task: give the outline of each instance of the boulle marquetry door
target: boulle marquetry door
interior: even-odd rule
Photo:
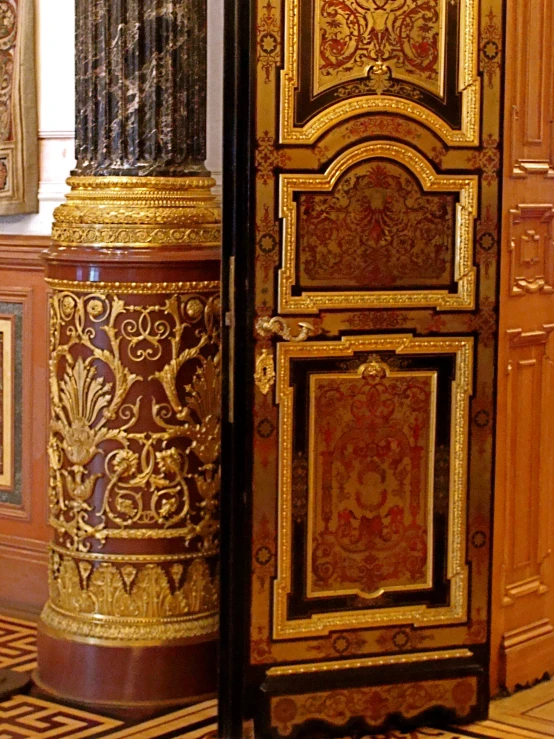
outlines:
[[[221,707],[223,736],[240,736],[244,722],[253,721],[255,735],[281,737],[367,732],[392,722],[403,724],[439,718],[458,723],[486,715],[488,697],[488,628],[496,324],[502,1],[494,0],[239,0],[228,3],[225,192],[225,284],[228,419],[224,434],[224,531]]]

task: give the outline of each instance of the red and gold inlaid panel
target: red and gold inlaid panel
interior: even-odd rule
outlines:
[[[310,493],[310,561],[308,565],[310,595],[354,594],[371,598],[393,590],[431,587],[431,570],[432,512],[436,399],[436,372],[389,372],[384,364],[374,360],[361,367],[353,378],[339,374],[316,375],[311,378],[310,404],[311,432],[310,468],[313,475]]]
[[[276,697],[271,700],[271,715],[272,725],[279,736],[287,737],[293,733],[293,727],[311,719],[323,720],[338,726],[347,724],[350,719],[362,716],[369,726],[380,726],[389,715],[400,714],[407,718],[412,718],[435,706],[444,706],[449,708],[460,718],[467,716],[477,699],[477,682],[475,678],[460,679],[456,678],[449,680],[387,685],[369,688],[347,689],[340,689],[282,697]]]
[[[492,59],[490,40],[502,35],[502,0],[256,0],[257,48],[253,85],[256,141],[254,153],[255,264],[243,282],[256,311],[245,340],[253,343],[254,406],[244,428],[252,437],[252,518],[249,686],[254,696],[267,679],[269,703],[258,711],[269,728],[272,700],[310,693],[335,697],[331,688],[363,690],[372,704],[383,698],[372,686],[411,682],[423,690],[422,663],[428,657],[425,680],[449,681],[463,668],[481,703],[471,698],[459,712],[450,694],[438,691],[422,711],[438,706],[462,718],[483,711],[488,631],[497,282],[501,58]],[[314,713],[300,711],[287,723],[285,714],[272,725],[273,736],[311,732],[326,706],[314,698]],[[349,703],[360,734],[381,723],[361,701]],[[414,717],[407,703],[399,703],[392,713]],[[299,676],[307,665],[315,666],[300,690]],[[363,660],[374,660],[366,677],[360,671]]]
[[[315,38],[314,58],[317,62],[315,70],[314,92],[318,93],[329,87],[354,79],[365,79],[372,67],[383,68],[385,64],[395,78],[409,81],[440,95],[444,84],[444,55],[446,12],[446,0],[347,0],[317,0],[316,5],[317,32]]]
[[[389,160],[380,159],[361,163],[342,176],[331,193],[302,193],[299,198],[299,220],[300,282],[303,287],[362,286],[379,289],[403,286],[449,286],[454,279],[455,199],[454,194],[438,193],[424,193],[416,177],[401,166]]]
[[[350,147],[334,159],[324,173],[283,173],[280,177],[280,213],[283,219],[282,265],[279,277],[279,310],[284,313],[315,313],[318,309],[409,307],[421,306],[460,310],[473,308],[475,301],[476,273],[474,265],[474,222],[477,215],[478,181],[475,175],[438,175],[429,163],[416,149],[403,143],[378,139]],[[266,234],[259,242],[264,249],[273,245],[272,235]]]
[[[365,113],[392,112],[410,117],[436,130],[446,144],[478,146],[480,81],[478,69],[478,0],[292,0],[288,0],[285,9],[286,36],[284,73],[281,79],[281,142],[314,144],[321,134],[333,128],[339,118],[345,119]],[[263,5],[265,33],[260,55],[267,81],[271,73],[271,65],[279,59],[278,48],[274,45],[276,23],[272,20],[275,7],[271,1]]]

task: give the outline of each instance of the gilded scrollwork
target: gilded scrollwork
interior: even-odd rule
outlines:
[[[51,374],[52,419],[49,449],[51,522],[57,532],[57,542],[72,551],[88,552],[94,539],[102,546],[110,538],[152,538],[158,529],[182,539],[187,548],[210,552],[216,544],[218,528],[216,515],[218,488],[220,363],[218,343],[219,329],[219,296],[201,291],[169,295],[163,291],[137,303],[133,298],[103,291],[83,295],[66,288],[52,293]]]

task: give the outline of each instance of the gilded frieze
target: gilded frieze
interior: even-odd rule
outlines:
[[[218,297],[201,293],[167,296],[161,301],[139,306],[114,294],[98,293],[83,295],[63,289],[52,294],[51,366],[52,419],[49,451],[51,470],[51,522],[57,531],[58,541],[77,551],[88,551],[94,538],[102,545],[109,537],[142,538],[155,535],[151,529],[155,526],[185,538],[186,543],[201,539],[203,548],[212,548],[217,525],[213,517],[218,489],[219,413]],[[164,393],[142,395],[140,385],[153,381]],[[148,412],[157,430],[140,431],[143,413]],[[186,363],[189,369],[188,378],[180,372]],[[196,506],[191,499],[194,495],[200,496]]]
[[[107,639],[157,641],[215,633],[218,622],[218,583],[205,558],[199,557],[186,561],[179,557],[141,557],[138,562],[131,556],[121,558],[105,556],[97,557],[96,561],[67,554],[55,546],[51,553],[49,572],[50,599],[42,618],[44,623],[56,629],[63,623],[63,630],[77,635]]]

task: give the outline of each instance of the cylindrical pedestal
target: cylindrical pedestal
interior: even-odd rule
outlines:
[[[50,597],[40,619],[38,682],[41,687],[68,700],[117,708],[157,709],[215,693],[218,616],[218,513],[220,429],[220,393],[219,210],[209,190],[214,183],[210,178],[103,178],[72,178],[68,202],[57,210],[53,246],[47,254],[47,278],[51,288],[51,352],[50,521],[55,533],[50,560]]]

